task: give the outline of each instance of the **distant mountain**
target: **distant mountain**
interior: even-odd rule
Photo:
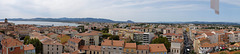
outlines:
[[[113,23],[134,23],[134,22],[130,20],[126,21],[114,21],[109,19],[95,18],[34,18],[30,19],[16,18],[7,19],[10,21],[44,21],[57,22],[100,22]],[[5,19],[0,19],[0,20],[4,20]]]
[[[207,22],[197,21],[194,21],[190,22],[152,22],[155,23],[167,23],[180,24],[218,24],[231,25],[240,25],[239,23],[229,22]]]
[[[202,22],[198,21],[194,21],[192,22],[184,22],[186,23],[199,24],[219,24],[232,25],[240,25],[239,23],[227,22]]]

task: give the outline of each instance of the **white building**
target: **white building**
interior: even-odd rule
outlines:
[[[31,44],[27,45],[24,45],[24,54],[36,54],[35,49],[35,47]]]
[[[134,35],[133,40],[140,42],[142,42],[142,44],[150,44],[151,41],[154,36],[154,34],[152,33],[135,33],[134,32],[133,37]]]
[[[172,41],[171,42],[171,50],[170,50],[172,54],[183,54],[183,53],[184,49],[183,51],[184,43],[183,44],[184,40],[182,39],[176,39]]]

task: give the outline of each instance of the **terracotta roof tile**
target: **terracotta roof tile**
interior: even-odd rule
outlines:
[[[164,44],[149,44],[150,49],[148,50],[151,52],[167,52],[167,49],[166,49]]]
[[[62,44],[58,42],[53,40],[50,38],[46,36],[36,36],[35,38],[39,39],[42,44],[57,45],[62,45]]]
[[[182,34],[178,34],[172,33],[167,33],[162,35],[174,36],[182,36]]]
[[[147,45],[137,45],[137,50],[148,50],[149,48],[149,46]]]
[[[206,32],[205,34],[208,36],[216,35],[214,33]]]
[[[101,45],[108,46],[116,46],[123,47],[124,43],[124,41],[114,40],[104,40],[101,44]]]
[[[78,48],[84,50],[89,50],[89,46],[87,45],[83,45]]]
[[[101,51],[101,46],[90,45],[89,48],[91,50],[97,51]]]
[[[124,41],[113,40],[113,46],[117,46],[122,47],[124,45]]]
[[[98,34],[102,32],[97,31],[89,31],[91,32],[80,33],[75,35],[84,36],[89,36],[100,35]]]
[[[82,40],[74,37],[68,40],[71,41],[75,43],[78,43]]]
[[[136,43],[125,43],[125,47],[123,48],[136,48]]]
[[[180,43],[184,41],[183,39],[176,39],[171,42],[179,42]]]
[[[216,45],[212,44],[206,42],[202,44],[201,43],[201,47],[216,47],[214,46]]]
[[[24,45],[24,50],[34,50],[36,48],[31,44],[27,45]]]
[[[56,33],[51,33],[53,32],[49,33],[48,32],[47,36],[50,36]]]
[[[16,39],[10,38],[2,40],[1,44],[3,45],[1,46],[9,47],[18,46],[23,45],[21,46],[25,45],[20,41]]]
[[[240,31],[232,31],[235,33],[240,33]]]

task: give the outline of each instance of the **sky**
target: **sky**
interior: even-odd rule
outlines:
[[[178,22],[199,21],[220,22],[239,22],[240,18],[240,0],[220,0],[220,13],[219,15],[215,14],[214,10],[210,8],[210,0],[0,0],[0,18],[33,18],[37,17],[48,18],[58,18],[62,17],[77,18],[87,18],[85,17],[102,18],[109,19],[117,21],[124,21],[131,20],[137,22],[173,22],[177,21]]]

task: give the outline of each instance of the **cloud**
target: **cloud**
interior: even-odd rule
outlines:
[[[220,0],[220,2],[226,3],[228,4],[240,6],[240,0]],[[222,3],[220,3],[220,4],[221,4]]]
[[[175,18],[184,16],[193,15],[188,13],[197,13],[207,11],[210,9],[209,4],[205,4],[210,2],[210,0],[0,0],[0,18],[4,18],[6,17],[13,18],[11,17],[18,18],[24,18],[45,17],[89,17],[106,18],[116,20],[125,20],[144,21],[158,21],[155,19],[160,18],[164,19],[164,17],[169,18]],[[230,0],[232,1],[226,0],[221,0],[222,3],[225,3],[240,6],[237,0]],[[141,20],[143,19],[150,19],[148,20]]]

